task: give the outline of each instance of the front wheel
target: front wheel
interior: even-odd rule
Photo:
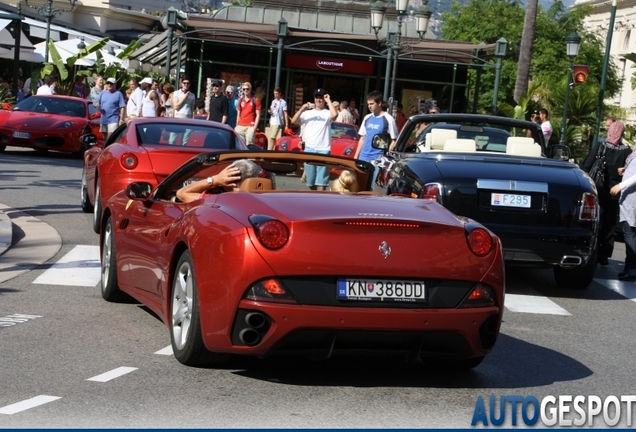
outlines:
[[[170,325],[172,348],[176,359],[183,364],[191,366],[198,366],[219,364],[227,360],[228,356],[224,354],[212,353],[205,348],[202,338],[202,333],[200,320],[196,277],[194,273],[193,261],[190,252],[186,250],[181,256],[177,264],[174,274],[171,292]]]
[[[83,170],[81,184],[81,202],[80,202],[83,212],[87,213],[91,213],[94,209],[88,197],[86,179],[85,170]]]
[[[597,251],[595,251],[589,260],[587,264],[571,269],[565,269],[558,266],[554,267],[554,275],[557,285],[568,288],[585,289],[590,285],[593,279],[596,265],[597,263]]]
[[[98,181],[97,184],[95,194],[95,200],[93,214],[93,228],[95,232],[99,234],[101,229],[100,225],[102,216],[101,195],[101,189]]]

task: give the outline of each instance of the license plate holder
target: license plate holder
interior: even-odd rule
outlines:
[[[426,302],[426,286],[425,281],[417,280],[402,280],[368,279],[339,278],[337,281],[337,291],[336,295],[338,300],[355,301],[402,302]]]
[[[512,194],[508,193],[494,192],[491,195],[491,206],[496,207],[528,208],[531,208],[531,195]]]

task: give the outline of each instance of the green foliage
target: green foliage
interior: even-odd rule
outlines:
[[[11,104],[11,105],[15,103],[15,97],[12,96],[11,93],[10,87],[7,85],[2,85],[4,86],[0,86],[0,104]],[[2,109],[1,105],[0,109]]]
[[[604,46],[600,37],[585,29],[582,22],[591,11],[591,6],[579,6],[567,10],[560,1],[555,1],[547,11],[539,6],[537,14],[535,38],[531,60],[530,81],[541,84],[534,94],[529,92],[529,98],[542,102],[545,97],[558,87],[565,87],[557,83],[565,82],[569,65],[569,60],[565,52],[566,48],[565,39],[575,28],[582,39],[579,54],[575,60],[575,64],[587,64],[589,68],[588,82],[582,87],[590,87],[595,89],[597,96],[604,58]],[[525,13],[523,3],[516,0],[473,0],[463,5],[454,0],[449,13],[442,14],[442,23],[441,32],[444,39],[491,44],[503,36],[508,42],[507,56],[503,59],[498,98],[502,103],[506,103],[511,107],[516,105],[513,97],[519,57],[524,54],[519,52]],[[492,67],[486,67],[482,73],[480,95],[478,104],[480,112],[489,112],[492,105],[495,71],[493,58]],[[611,97],[618,93],[621,81],[616,67],[611,61],[608,69],[605,96]],[[471,80],[475,76],[471,72]]]

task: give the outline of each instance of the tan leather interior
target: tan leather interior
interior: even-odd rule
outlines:
[[[272,180],[265,178],[248,178],[243,180],[240,186],[240,190],[245,191],[256,191],[273,190]]]

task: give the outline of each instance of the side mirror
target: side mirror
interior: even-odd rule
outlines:
[[[559,144],[558,144],[551,146],[550,154],[550,158],[560,160],[568,161],[570,158],[570,150],[568,146]]]
[[[382,134],[376,134],[373,138],[372,143],[372,147],[377,149],[388,150],[389,146],[390,146],[391,138],[389,134],[384,133]]]
[[[94,146],[98,141],[98,139],[96,135],[92,134],[81,135],[81,141],[84,145],[89,146]]]
[[[144,200],[151,196],[152,188],[152,184],[145,182],[135,182],[128,185],[125,190],[125,193],[128,198],[135,200]]]
[[[101,112],[96,112],[94,113],[89,115],[89,120],[93,120],[99,118],[101,118]]]

